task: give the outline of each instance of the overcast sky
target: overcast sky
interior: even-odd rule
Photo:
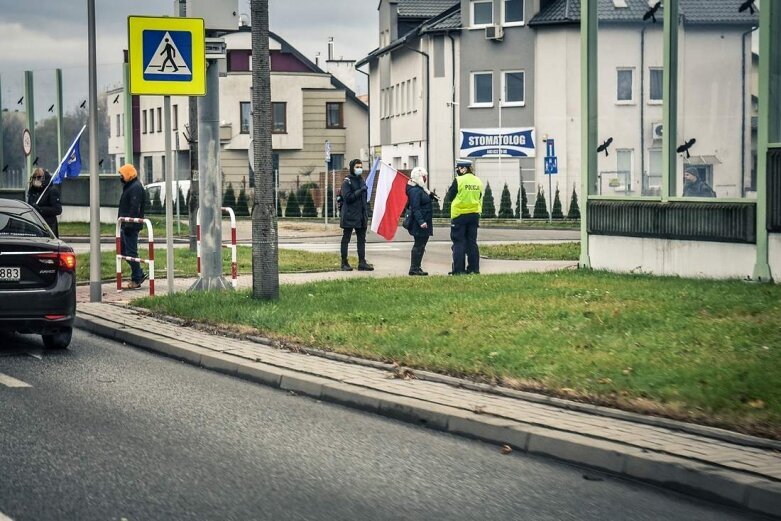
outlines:
[[[54,101],[54,69],[62,68],[66,109],[76,108],[87,96],[87,2],[83,0],[0,0],[0,80],[2,84],[2,108],[23,109],[16,101],[23,95],[23,70],[35,71],[35,89],[36,119],[41,119]],[[377,46],[377,0],[270,0],[271,29],[311,59],[319,52],[325,57],[328,36],[336,37],[336,55],[358,60]],[[96,0],[98,81],[99,91],[121,82],[122,50],[127,47],[127,15],[172,15],[174,0]],[[240,13],[250,14],[249,0],[237,0]]]

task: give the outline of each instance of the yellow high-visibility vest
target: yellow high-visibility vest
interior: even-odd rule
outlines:
[[[483,189],[482,182],[474,174],[469,173],[456,177],[458,189],[457,195],[451,203],[451,220],[461,215],[475,213],[482,214],[482,195]]]

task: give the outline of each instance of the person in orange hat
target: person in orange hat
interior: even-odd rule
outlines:
[[[138,178],[137,169],[131,164],[126,164],[119,168],[119,173],[123,188],[119,203],[118,217],[144,218],[144,210],[145,190]],[[130,223],[122,222],[120,232],[122,255],[138,258],[138,235],[143,226],[139,223]],[[131,281],[126,284],[125,289],[138,289],[147,277],[141,267],[139,262],[127,261],[131,269]]]

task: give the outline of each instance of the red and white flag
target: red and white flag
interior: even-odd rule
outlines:
[[[406,188],[408,178],[388,165],[381,162],[376,181],[377,188],[374,200],[374,206],[371,225],[371,230],[388,240],[393,240],[398,226],[398,221],[407,203]]]

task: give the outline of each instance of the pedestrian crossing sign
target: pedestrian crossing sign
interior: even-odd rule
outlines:
[[[132,16],[128,18],[128,59],[130,70],[130,91],[132,95],[172,95],[201,96],[206,94],[205,69],[205,35],[203,19],[197,18],[148,17]]]

